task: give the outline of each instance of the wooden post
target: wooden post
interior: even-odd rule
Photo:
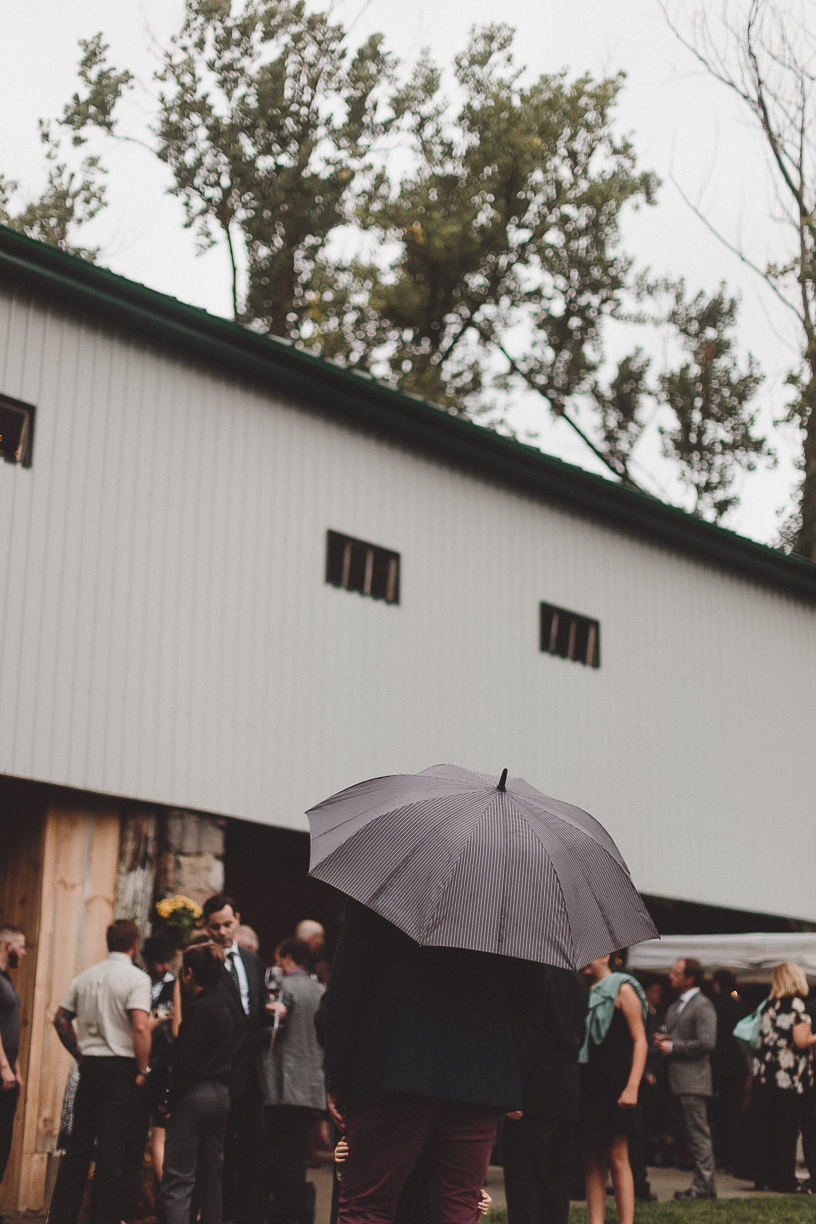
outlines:
[[[38,908],[26,929],[36,928],[36,947],[23,964],[33,979],[33,988],[23,1000],[24,1025],[29,1034],[22,1071],[28,1085],[16,1117],[14,1147],[0,1205],[7,1210],[39,1210],[44,1202],[48,1156],[55,1151],[64,1089],[71,1059],[59,1042],[52,1024],[56,1009],[71,980],[79,971],[106,956],[105,929],[112,919],[120,836],[119,812],[113,808],[99,808],[72,797],[52,804],[45,817],[36,865],[39,869]]]

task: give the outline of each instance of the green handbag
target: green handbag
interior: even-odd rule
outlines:
[[[772,1001],[770,995],[750,1014],[741,1019],[733,1029],[733,1036],[737,1039],[746,1055],[750,1056],[759,1044],[762,1013],[767,1005]]]

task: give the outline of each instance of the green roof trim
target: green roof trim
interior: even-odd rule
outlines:
[[[284,341],[258,333],[146,287],[79,258],[0,226],[0,278],[116,325],[257,382],[271,390],[284,391],[334,418],[390,437],[406,447],[419,450],[453,466],[469,468],[523,493],[562,504],[581,514],[636,535],[646,537],[720,567],[810,601],[816,601],[816,563],[782,553],[544,453],[535,448],[448,413],[432,404],[305,352]]]

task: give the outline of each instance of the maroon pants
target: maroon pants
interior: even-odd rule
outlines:
[[[476,1224],[477,1209],[501,1110],[478,1105],[400,1094],[371,1105],[349,1109],[346,1118],[349,1154],[342,1168],[338,1224],[389,1224],[393,1220],[399,1195],[416,1161],[427,1145],[428,1171],[428,1196],[431,1224]]]

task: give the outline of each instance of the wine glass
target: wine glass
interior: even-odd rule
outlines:
[[[266,969],[265,974],[265,983],[269,998],[269,1002],[274,1002],[278,1001],[283,985],[283,980],[284,976],[283,969],[278,966],[273,966]]]

